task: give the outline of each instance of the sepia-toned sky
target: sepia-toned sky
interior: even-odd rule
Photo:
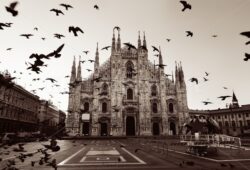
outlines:
[[[211,109],[222,108],[231,102],[231,97],[221,102],[217,97],[221,95],[232,95],[233,90],[236,94],[240,104],[250,104],[250,75],[250,62],[243,61],[245,51],[250,53],[250,45],[246,46],[247,38],[239,35],[242,31],[250,31],[250,0],[187,0],[192,6],[192,10],[181,11],[182,6],[178,0],[21,0],[16,8],[19,12],[18,17],[12,17],[10,13],[6,12],[5,7],[14,1],[6,0],[0,0],[0,22],[4,23],[9,22],[13,23],[12,27],[0,31],[0,71],[8,69],[12,76],[17,77],[16,82],[29,90],[45,87],[43,91],[36,90],[41,99],[51,99],[56,106],[66,111],[68,103],[68,96],[59,93],[68,89],[69,78],[63,78],[70,74],[74,55],[78,61],[79,54],[84,59],[94,59],[97,41],[100,48],[111,44],[113,26],[121,27],[121,37],[122,43],[129,42],[137,46],[138,31],[145,31],[150,60],[159,62],[152,51],[151,45],[161,46],[165,68],[165,73],[171,74],[175,67],[175,61],[182,62],[187,88],[188,106],[192,109]],[[25,62],[33,63],[34,59],[28,59],[32,53],[41,53],[48,54],[64,43],[65,45],[60,56],[44,62],[49,66],[42,68],[42,73],[37,74],[26,70]],[[85,32],[77,37],[67,31],[69,26],[79,26]],[[87,62],[82,65],[82,75],[85,79],[90,73],[85,69],[93,69],[93,64]],[[109,58],[110,51],[101,50],[100,55],[100,64]],[[52,87],[53,84],[48,81],[43,82],[46,77],[56,78],[61,87]],[[65,15],[56,16],[54,12],[49,11],[53,8],[61,9]],[[58,4],[65,3],[71,4],[74,8],[67,11]],[[35,34],[29,40],[18,35],[26,33]],[[197,77],[201,83],[197,85],[188,80],[192,77]],[[54,38],[54,33],[64,34],[66,38],[58,39]],[[204,82],[205,71],[211,74],[207,77],[210,81]],[[193,37],[186,37],[186,30],[194,33]],[[201,102],[205,100],[214,103],[206,106]],[[42,79],[37,82],[32,81],[33,77]],[[83,54],[84,49],[91,52],[87,55]],[[95,4],[99,6],[99,10],[92,8]],[[34,27],[38,27],[38,31],[34,31]],[[14,48],[8,52],[6,48]],[[216,39],[211,35],[217,35]],[[223,89],[224,85],[229,89]],[[46,37],[45,41],[40,39]],[[13,73],[14,69],[18,73]],[[168,37],[171,41],[167,42]]]

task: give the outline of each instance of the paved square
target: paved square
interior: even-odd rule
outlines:
[[[87,153],[80,161],[81,162],[88,163],[92,162],[91,163],[97,162],[99,163],[116,162],[126,162],[126,161],[115,148],[116,147],[102,147],[104,148],[96,147],[91,147],[89,151]]]
[[[80,150],[67,158],[58,164],[58,166],[66,167],[75,166],[81,166],[100,165],[142,165],[146,164],[146,163],[135,155],[128,151],[127,149],[118,147],[110,146],[96,145],[94,146],[90,146],[81,148]]]

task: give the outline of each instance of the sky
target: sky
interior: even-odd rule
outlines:
[[[8,70],[16,78],[15,82],[29,91],[44,87],[43,91],[37,90],[36,94],[42,99],[51,100],[60,109],[66,111],[68,106],[68,95],[60,95],[61,91],[68,91],[69,78],[64,77],[70,74],[74,55],[78,61],[80,55],[82,60],[94,59],[97,41],[100,48],[111,45],[113,27],[117,26],[121,27],[121,39],[122,43],[128,42],[137,45],[138,31],[142,34],[144,30],[149,51],[149,60],[158,62],[158,58],[155,57],[151,47],[152,45],[161,47],[164,65],[166,63],[165,73],[170,74],[174,71],[176,61],[182,63],[187,89],[188,105],[190,109],[211,109],[224,108],[226,104],[231,102],[231,97],[222,102],[217,96],[231,95],[234,90],[240,105],[250,104],[249,98],[250,94],[250,80],[249,76],[250,68],[250,62],[243,61],[244,53],[250,53],[250,46],[244,43],[249,40],[239,34],[244,31],[250,31],[250,24],[249,20],[250,12],[250,0],[187,0],[192,6],[192,10],[181,11],[183,7],[179,1],[175,0],[54,0],[23,0],[19,2],[16,8],[19,12],[18,16],[14,17],[4,9],[13,1],[7,0],[0,0],[0,23],[13,22],[13,26],[0,31],[0,71]],[[62,44],[65,44],[60,58],[53,58],[45,62],[49,66],[42,68],[40,75],[27,69],[25,62],[33,64],[34,60],[28,58],[32,53],[45,54],[52,52]],[[68,26],[79,26],[84,32],[75,38],[68,30]],[[91,74],[85,69],[93,69],[93,64],[87,62],[82,65],[82,77],[86,78]],[[104,63],[111,56],[111,51],[100,50],[100,64]],[[43,81],[48,77],[56,79],[61,87],[56,87],[48,81]],[[64,15],[56,16],[54,12],[49,11],[54,8],[62,10]],[[60,4],[62,3],[71,4],[74,8],[66,11]],[[19,35],[28,33],[34,34],[29,40]],[[62,33],[65,37],[61,39],[54,38],[55,33]],[[189,81],[193,76],[199,79],[198,85]],[[193,37],[186,37],[186,31],[193,31]],[[205,72],[209,72],[208,81],[204,83]],[[201,101],[209,101],[214,104],[204,105]],[[83,50],[89,50],[88,55],[84,54]],[[33,78],[40,78],[40,81],[32,81]],[[99,10],[93,8],[97,3]],[[165,39],[171,39],[170,43]],[[7,51],[7,47],[13,50]],[[47,38],[42,41],[42,37]],[[38,31],[33,29],[37,27]]]

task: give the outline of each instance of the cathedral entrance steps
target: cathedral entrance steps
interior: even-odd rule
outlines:
[[[67,140],[84,140],[82,139],[86,140],[84,139],[89,140],[94,140],[96,139],[101,140],[105,140],[120,139],[127,139],[127,137],[125,136],[65,136],[67,137],[62,137],[62,139]]]
[[[106,140],[113,139],[123,139],[134,138],[143,139],[147,140],[145,139],[163,140],[170,140],[175,139],[173,140],[178,140],[181,138],[178,136],[85,136],[77,135],[75,136],[66,136],[62,137],[62,139],[67,140],[75,140],[88,139],[92,140],[93,139],[108,139]]]

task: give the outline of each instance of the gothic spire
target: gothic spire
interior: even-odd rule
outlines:
[[[238,100],[233,90],[232,103],[233,107],[239,107]]]
[[[177,62],[175,60],[175,78],[176,84],[179,80],[178,75],[178,71]]]
[[[71,71],[70,83],[71,83],[75,82],[76,76],[76,70],[75,59],[75,55],[74,58]]]
[[[154,77],[155,75],[155,59],[154,61]]]
[[[172,72],[172,82],[174,82],[174,78],[173,71]]]
[[[94,66],[95,72],[98,71],[99,65],[99,55],[98,42],[97,43],[97,44],[95,56],[95,62]]]
[[[143,41],[143,45],[146,49],[147,47],[146,41],[145,32],[142,33],[144,34]]]
[[[113,33],[112,44],[112,52],[114,52],[116,48],[115,45],[116,44],[115,41],[115,34],[113,29]]]
[[[79,56],[79,62],[77,72],[77,80],[80,81],[82,80],[81,71],[81,56]]]
[[[121,44],[120,33],[120,29],[118,29],[118,33],[117,46],[117,50],[120,50],[121,48]]]
[[[159,65],[162,65],[163,63],[162,55],[161,54],[161,49],[159,45]],[[160,67],[163,68],[165,67]]]
[[[180,74],[180,81],[182,82],[179,82],[183,85],[181,86],[185,86],[184,73],[182,68],[182,64],[180,61],[180,71],[179,76]]]
[[[139,30],[138,32],[138,49],[140,49],[141,45],[140,32]]]

